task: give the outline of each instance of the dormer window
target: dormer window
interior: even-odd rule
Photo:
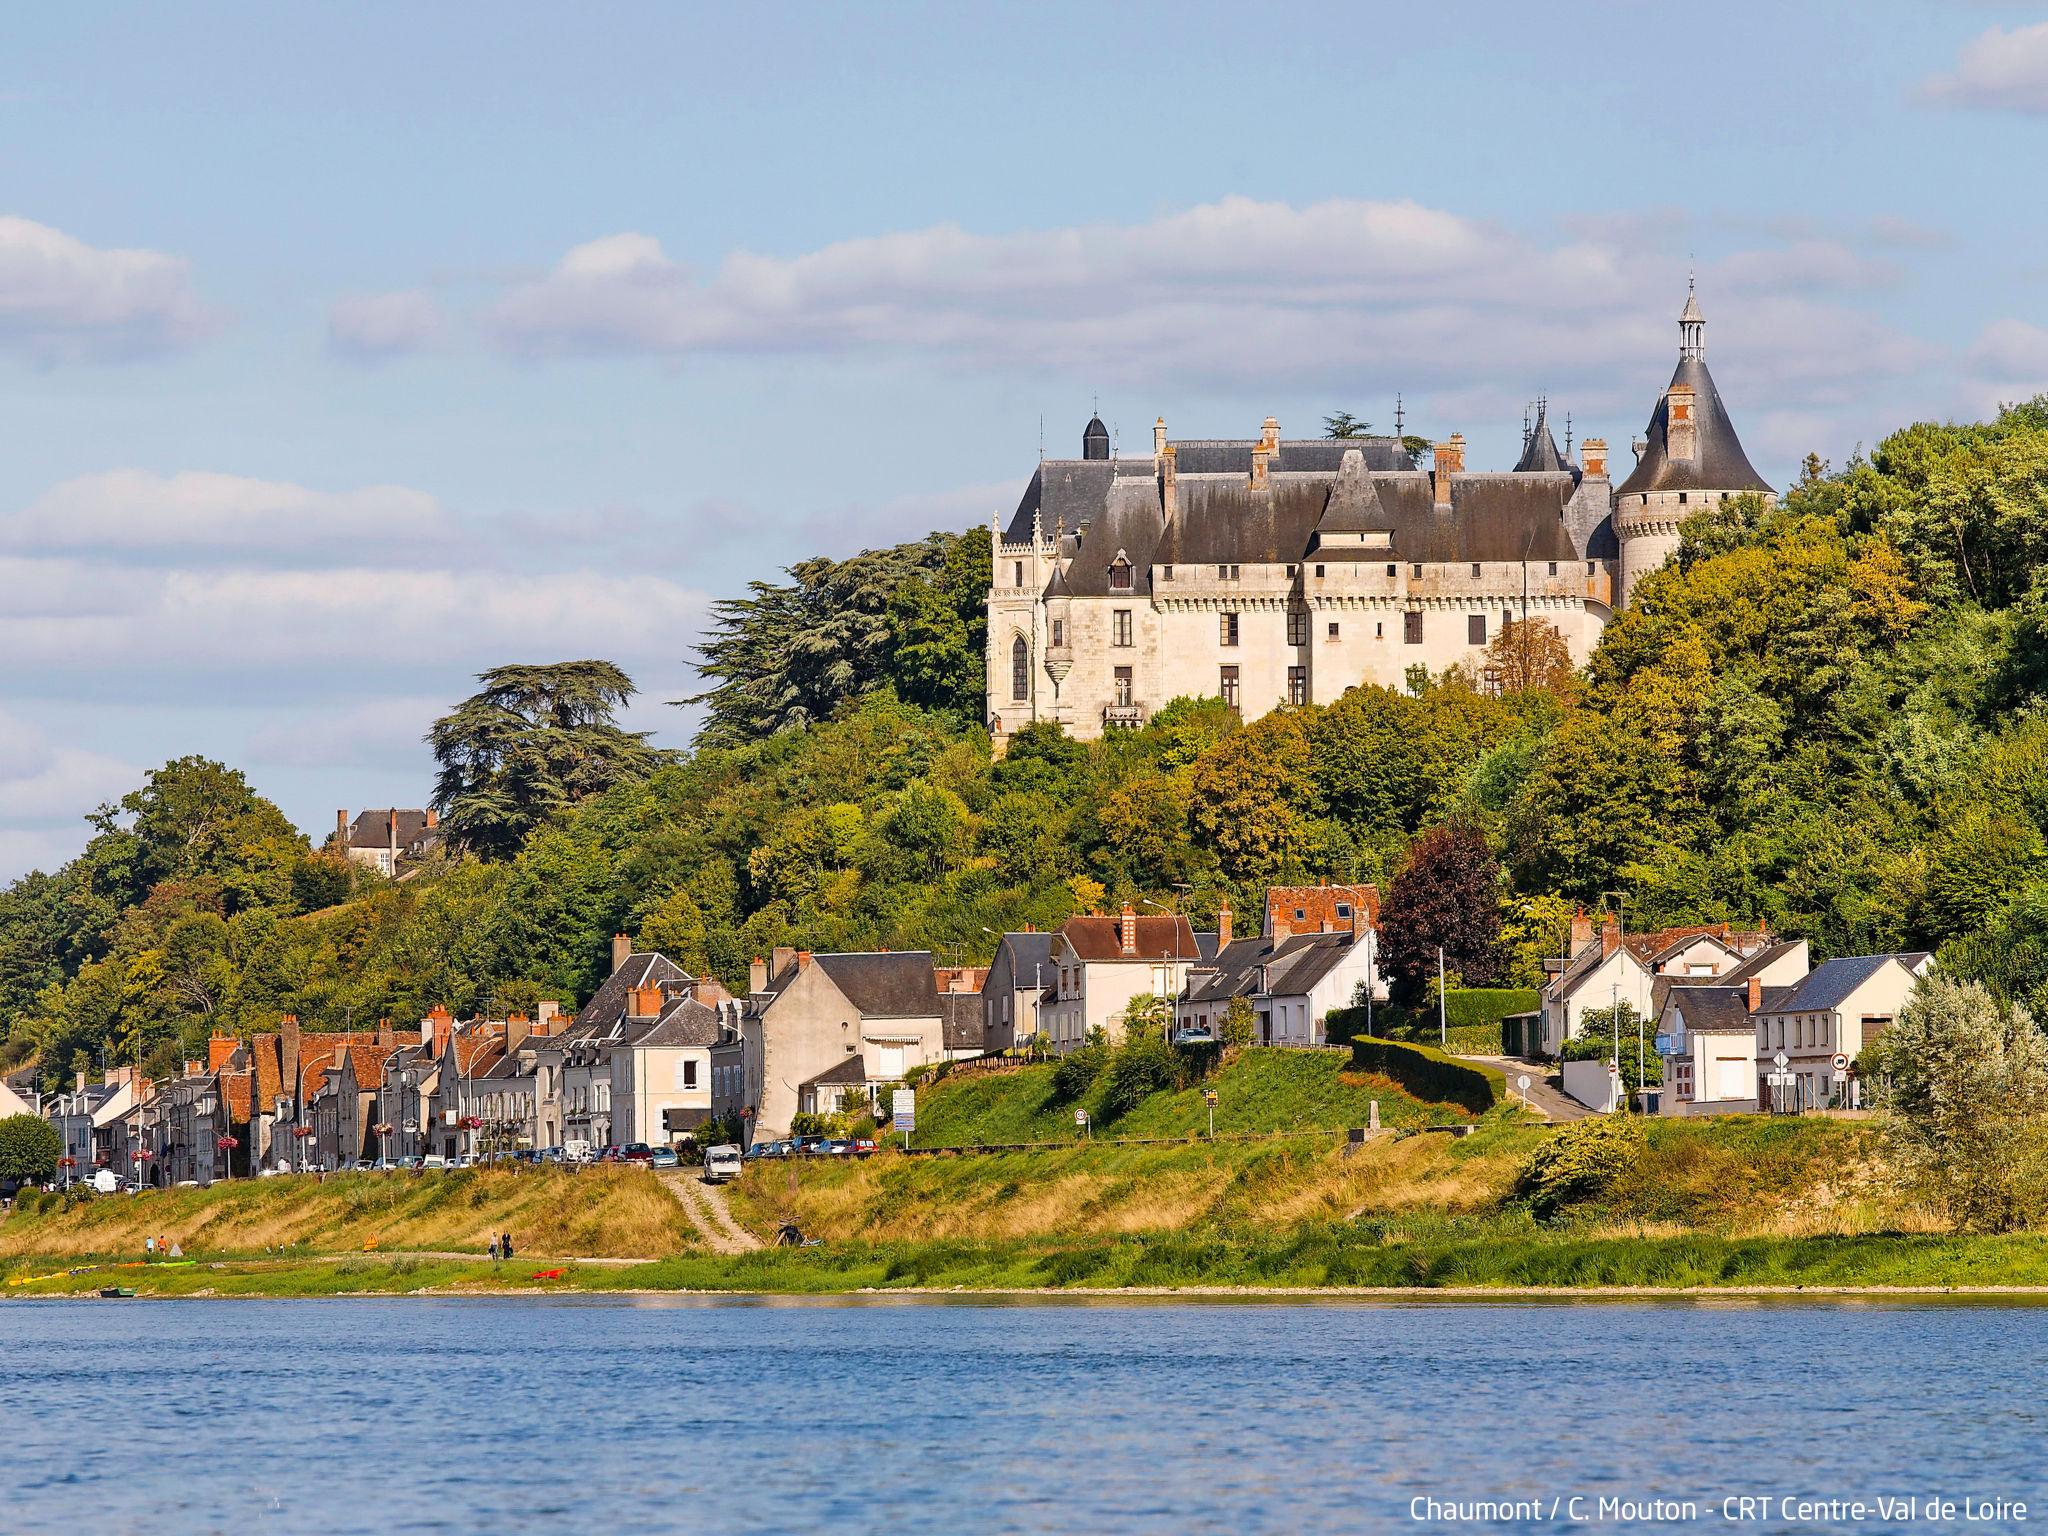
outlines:
[[[1116,592],[1129,592],[1133,589],[1132,582],[1132,565],[1120,554],[1108,569],[1108,581],[1110,590]]]

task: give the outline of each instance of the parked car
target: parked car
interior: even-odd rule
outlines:
[[[872,1137],[858,1137],[853,1139],[852,1150],[854,1155],[863,1157],[871,1155],[877,1151],[877,1142]]]
[[[813,1156],[827,1155],[829,1148],[828,1142],[823,1136],[798,1138],[797,1146],[800,1155]]]
[[[705,1183],[720,1184],[738,1176],[742,1169],[742,1150],[735,1144],[723,1144],[706,1149],[703,1176]]]
[[[746,1150],[743,1161],[755,1161],[774,1158],[779,1155],[776,1149],[779,1144],[765,1141],[755,1143]]]
[[[624,1146],[620,1151],[619,1160],[623,1162],[636,1163],[646,1163],[652,1160],[653,1148],[647,1143],[636,1142]]]
[[[661,1147],[653,1150],[649,1160],[652,1167],[662,1169],[680,1167],[681,1159],[674,1147]]]
[[[435,1153],[426,1153],[419,1158],[417,1166],[421,1171],[436,1171],[445,1169],[452,1166],[450,1159],[443,1154]]]
[[[822,1149],[824,1153],[833,1156],[851,1156],[854,1150],[854,1143],[849,1139],[833,1139]]]

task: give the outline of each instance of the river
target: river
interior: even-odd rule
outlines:
[[[1746,1301],[1594,1304],[803,1301],[587,1298],[273,1301],[17,1301],[0,1304],[0,1529],[15,1533],[640,1533],[1172,1533],[1707,1528],[1767,1531],[1958,1529],[1969,1497],[1981,1532],[2048,1520],[2048,1306]],[[1725,1499],[1773,1499],[1748,1522]],[[1955,1519],[1928,1518],[1928,1499],[1954,1499]],[[1786,1512],[1784,1497],[1845,1501]]]

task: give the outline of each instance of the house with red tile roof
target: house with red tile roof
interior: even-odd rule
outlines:
[[[1132,1002],[1147,995],[1170,1000],[1181,992],[1190,969],[1207,958],[1186,918],[1178,914],[1141,914],[1127,901],[1118,914],[1093,914],[1071,917],[1062,925],[1052,946],[1053,998],[1040,1008],[1040,1024],[1057,1052],[1065,1053],[1084,1043],[1092,1030],[1102,1029],[1112,1041],[1123,1038]]]

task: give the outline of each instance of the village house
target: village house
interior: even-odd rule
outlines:
[[[1646,1020],[1655,1021],[1670,985],[1723,979],[1751,958],[1773,950],[1779,943],[1767,930],[1741,931],[1726,923],[1626,934],[1612,913],[1597,928],[1582,910],[1571,923],[1569,957],[1542,990],[1537,1051],[1529,1053],[1557,1058],[1567,1041],[1580,1033],[1587,1010],[1606,1010],[1625,1002]]]
[[[1041,1022],[1054,1050],[1063,1054],[1086,1042],[1091,1032],[1100,1028],[1111,1040],[1122,1039],[1132,1003],[1143,996],[1169,1003],[1181,991],[1191,967],[1214,957],[1214,935],[1206,953],[1185,917],[1178,914],[1140,915],[1128,901],[1117,915],[1094,914],[1069,918],[1056,935],[1052,953],[1054,998],[1041,1006]]]
[[[659,986],[645,1003],[645,1027],[631,1030],[609,1049],[612,1133],[620,1144],[669,1145],[696,1131],[713,1116],[712,1054],[732,1029],[727,1016],[734,1006],[713,981],[706,989],[716,1001],[701,1001],[694,983],[665,995]]]
[[[754,1136],[786,1135],[796,1113],[831,1113],[857,1098],[871,1104],[881,1086],[900,1083],[909,1069],[945,1058],[945,1022],[954,1005],[942,1004],[930,951],[821,954],[777,947],[770,963],[753,961],[745,1013],[755,1026],[744,1033],[758,1051],[747,1064],[754,1075],[747,1086],[758,1115]]]
[[[1202,1031],[1220,1039],[1226,1011],[1232,998],[1244,997],[1254,1011],[1253,1044],[1306,1046],[1327,1044],[1326,1017],[1333,1010],[1349,1006],[1365,987],[1384,997],[1376,965],[1377,889],[1371,885],[1275,887],[1267,892],[1265,930],[1257,936],[1239,939],[1232,935],[1233,915],[1226,901],[1219,910],[1218,946],[1213,960],[1192,969],[1175,1011],[1177,1030]]]
[[[1763,997],[1754,1011],[1758,1101],[1767,1110],[1863,1106],[1863,1086],[1852,1070],[1859,1052],[1894,1020],[1918,980],[1931,968],[1933,956],[1923,952],[1842,957],[1825,962],[1792,987]],[[1774,1091],[1770,1081],[1778,1054],[1786,1055],[1790,1087]]]
[[[1054,934],[1028,930],[1001,935],[981,993],[984,1010],[984,1039],[987,1052],[999,1053],[1030,1042],[1041,1031],[1040,1004],[1051,992],[1056,963],[1053,959]]]
[[[362,811],[351,820],[345,808],[336,811],[336,831],[333,844],[352,862],[366,866],[394,878],[438,846],[442,839],[436,811],[388,808]]]

